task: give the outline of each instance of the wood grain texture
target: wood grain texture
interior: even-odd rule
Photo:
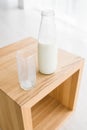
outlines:
[[[22,40],[4,48],[0,48],[0,127],[4,130],[54,130],[59,127],[59,126],[72,111],[75,108],[78,95],[79,87],[81,79],[82,71],[84,60],[83,58],[79,57],[60,49],[58,51],[58,66],[56,72],[50,75],[44,75],[40,73],[39,74],[38,64],[36,64],[37,71],[36,76],[37,78],[35,87],[27,91],[22,90],[19,84],[17,71],[16,58],[16,51],[22,49],[26,49],[32,50],[32,51],[36,56],[37,58],[37,42],[35,39],[31,38],[27,38],[27,39]]]
[[[0,89],[0,126],[1,130],[24,130],[23,122],[22,117],[21,110],[20,106],[15,103],[17,102],[15,102],[10,98],[2,91]]]
[[[61,125],[62,121],[70,114],[71,114],[71,111],[70,111],[65,107],[59,103],[58,102],[58,101],[53,99],[51,96],[47,95],[46,97],[39,102],[32,108],[32,112],[33,124],[34,130],[53,130],[57,129],[58,130],[57,128]]]
[[[22,107],[22,117],[24,126],[24,130],[33,130],[32,119],[32,117],[31,108],[27,107],[29,108],[25,107]]]
[[[70,111],[65,107],[59,103],[51,97],[49,95],[47,96],[35,105],[32,109],[32,114],[33,124],[34,130],[54,130],[58,128],[63,120],[67,117],[67,115],[71,114],[71,111]]]
[[[79,70],[72,75],[60,85],[54,90],[50,93],[50,95],[63,105],[69,109],[71,109],[72,110],[74,106],[74,102],[76,93],[77,86],[79,73]]]
[[[61,83],[66,79],[73,73],[74,73],[79,66],[78,65],[81,61],[82,63],[82,58],[78,57],[75,56],[62,50],[59,50],[58,53],[58,67],[57,72],[51,75],[43,75],[38,72],[38,68],[37,71],[37,80],[35,88],[34,88],[29,91],[23,91],[20,87],[17,74],[16,56],[16,51],[20,49],[21,48],[28,48],[34,52],[34,54],[37,50],[37,41],[29,39],[19,42],[14,44],[8,47],[0,49],[0,56],[1,54],[0,61],[0,88],[10,97],[17,102],[21,106],[27,103],[28,103],[29,100],[31,100],[41,92],[41,90],[44,90],[44,88],[48,87],[48,89],[52,87],[52,85],[54,90],[54,85],[55,83],[55,88],[59,83],[59,82]],[[60,77],[61,74],[63,78]],[[49,90],[52,91],[52,90],[53,89]],[[11,46],[11,50],[10,48]],[[33,105],[32,103],[31,105]],[[62,74],[63,73],[65,74]],[[59,81],[60,80],[62,81]],[[45,82],[46,81],[48,82]]]

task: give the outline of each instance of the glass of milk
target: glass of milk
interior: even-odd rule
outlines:
[[[16,54],[17,62],[18,72],[19,84],[20,82],[20,87],[25,90],[29,90],[31,88],[35,86],[36,80],[36,59],[35,61],[36,58],[35,53],[34,55],[32,51],[29,51],[29,49],[23,49],[18,51],[17,52],[17,56]]]
[[[41,14],[41,20],[39,32],[38,39],[39,43],[38,41],[38,59],[39,71],[44,74],[51,74],[55,72],[57,67],[57,53],[56,38],[56,33],[55,18],[55,14],[53,10],[44,10],[46,11],[42,11]]]

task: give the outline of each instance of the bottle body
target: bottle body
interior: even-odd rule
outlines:
[[[57,67],[57,54],[56,39],[56,34],[55,34],[56,32],[54,20],[54,15],[51,14],[49,17],[48,15],[44,16],[42,15],[40,30],[39,35],[38,51],[38,57],[39,71],[44,74],[50,74],[55,72]]]

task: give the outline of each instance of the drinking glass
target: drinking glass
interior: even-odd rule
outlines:
[[[21,89],[22,88],[25,90],[27,90],[35,86],[36,78],[36,67],[35,54],[31,51],[30,51],[27,49],[24,49],[17,51],[17,55],[16,56],[17,60],[18,74],[18,76]]]

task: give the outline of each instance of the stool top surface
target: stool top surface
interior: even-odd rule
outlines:
[[[3,48],[0,48],[0,91],[4,93],[8,96],[13,100],[19,104],[20,106],[25,105],[25,104],[30,102],[33,105],[38,99],[39,98],[43,97],[53,90],[53,88],[59,86],[57,85],[61,83],[60,81],[61,79],[59,78],[63,77],[62,75],[67,73],[67,70],[71,68],[73,72],[74,66],[74,65],[84,60],[83,59],[83,58],[74,55],[66,51],[59,49],[58,52],[58,66],[56,72],[50,75],[44,75],[40,73],[39,74],[38,67],[37,65],[36,80],[36,86],[31,89],[27,91],[24,91],[24,90],[20,88],[20,83],[19,85],[18,77],[16,61],[16,51],[24,48],[28,48],[34,52],[37,56],[37,41],[35,39],[31,38],[26,38],[26,39],[19,41]],[[33,104],[32,102],[33,100]]]

